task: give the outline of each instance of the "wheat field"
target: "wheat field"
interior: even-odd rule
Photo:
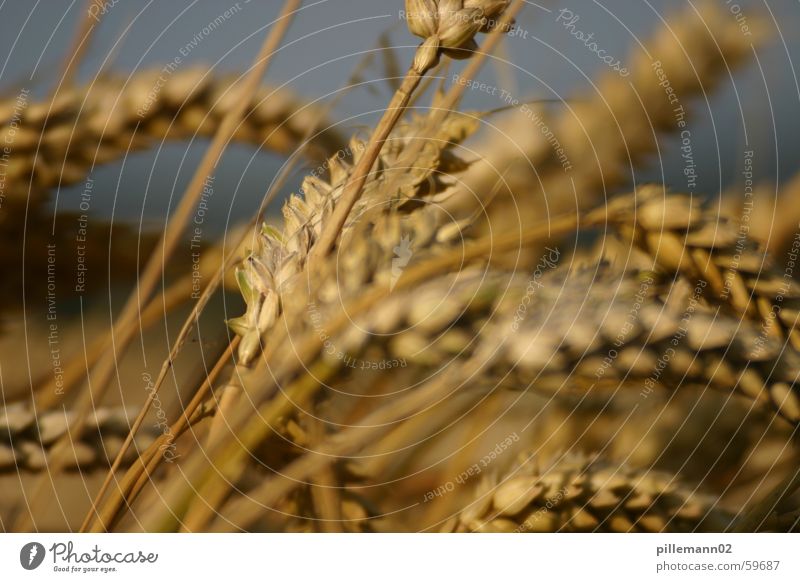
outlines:
[[[49,87],[7,81],[0,103],[0,261],[4,268],[0,333],[0,530],[8,532],[795,532],[800,530],[800,468],[796,435],[800,421],[800,178],[765,180],[761,151],[749,146],[724,163],[737,169],[735,182],[704,192],[711,157],[696,120],[720,104],[712,99],[763,64],[758,55],[781,42],[773,15],[752,5],[745,18],[718,1],[672,2],[624,52],[590,20],[555,1],[539,7],[520,0],[410,0],[393,2],[392,27],[381,37],[363,39],[338,90],[314,96],[283,81],[301,72],[277,50],[298,38],[293,27],[305,3],[287,0],[255,39],[260,48],[240,70],[223,70],[187,59],[125,69],[118,64],[87,77],[81,67],[116,9],[113,2],[87,1],[63,61],[51,67]],[[526,92],[518,78],[538,74],[537,51],[513,49],[540,33],[531,24],[559,35],[593,65],[586,92]],[[95,212],[113,169],[130,190],[135,172],[158,185],[144,194],[170,206],[148,223],[143,209],[104,218]],[[165,169],[139,156],[189,142],[200,145],[179,159],[182,178],[165,191],[158,177]],[[246,152],[269,177],[256,185],[226,169],[227,151]],[[194,36],[197,43],[220,37],[246,4],[234,3]],[[369,96],[369,117],[341,115],[354,95]],[[231,216],[240,192],[251,204],[245,217]],[[740,121],[721,113],[713,119],[723,129]],[[204,228],[213,221],[225,226],[219,237]]]

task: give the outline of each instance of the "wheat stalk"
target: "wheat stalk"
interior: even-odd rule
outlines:
[[[409,30],[425,40],[416,51],[412,64],[365,147],[364,155],[357,162],[342,189],[340,199],[332,211],[329,222],[320,233],[318,242],[308,255],[312,262],[319,262],[333,247],[340,232],[358,200],[384,144],[405,110],[425,73],[436,65],[442,53],[469,57],[477,47],[474,38],[478,32],[492,32],[486,48],[489,53],[499,37],[499,33],[509,30],[515,15],[523,6],[522,0],[515,0],[511,7],[511,0],[406,0],[406,6],[409,17]],[[481,58],[473,60],[472,66],[477,68]]]
[[[767,407],[773,406],[790,422],[800,422],[800,401],[794,388],[799,353],[754,324],[729,314],[716,312],[699,304],[701,297],[724,298],[724,288],[718,285],[730,279],[764,297],[786,278],[774,268],[770,270],[767,257],[748,240],[736,253],[738,263],[733,265],[731,251],[740,234],[733,224],[716,222],[688,197],[661,195],[661,188],[641,188],[636,197],[620,197],[586,218],[585,225],[611,223],[621,231],[632,223],[637,231],[633,238],[654,254],[655,266],[685,275],[697,292],[680,306],[663,306],[654,293],[663,287],[655,274],[623,278],[601,265],[576,274],[558,272],[534,281],[520,275],[476,269],[424,283],[409,293],[397,293],[354,320],[332,343],[351,359],[365,359],[364,350],[371,350],[372,359],[407,360],[421,365],[490,352],[501,370],[512,369],[506,381],[512,382],[521,367],[517,384],[559,387],[567,381],[588,380],[587,386],[625,380],[647,381],[651,384],[703,384],[726,391],[732,387]],[[324,333],[328,312],[358,296],[367,285],[391,285],[393,256],[400,240],[414,240],[417,250],[410,266],[429,260],[431,254],[448,248],[447,225],[437,227],[436,213],[425,207],[404,218],[398,213],[355,225],[344,242],[342,257],[317,273],[323,282],[312,302],[317,322],[310,322],[308,295],[289,292],[282,302],[290,320],[300,326],[292,334]],[[255,257],[244,290],[249,305],[259,305],[258,279],[268,272]],[[701,269],[685,255],[701,256],[706,260]],[[559,255],[549,250],[549,268],[556,267]],[[620,354],[607,367],[602,360],[609,353]],[[530,303],[520,322],[520,305],[527,299]],[[788,313],[792,295],[787,293],[783,306]],[[598,299],[586,296],[586,289],[592,289]],[[268,330],[278,316],[271,312]],[[391,333],[387,345],[379,338]],[[259,314],[249,314],[251,321],[258,321]],[[463,326],[474,317],[475,327]],[[488,301],[484,304],[474,301],[474,296]],[[463,228],[451,231],[463,237]],[[575,317],[577,308],[585,317]]]
[[[285,235],[279,235],[272,229],[265,230],[260,238],[258,250],[245,263],[237,276],[246,293],[245,298],[248,305],[248,314],[230,323],[233,330],[241,334],[243,341],[239,348],[239,360],[245,367],[255,354],[255,347],[259,344],[261,335],[270,329],[269,315],[276,317],[279,306],[270,301],[270,294],[275,292],[272,288],[264,286],[277,282],[282,293],[283,278],[293,274],[297,283],[298,272],[304,264],[310,241],[309,232],[319,227],[326,208],[330,209],[330,201],[323,208],[323,198],[319,191],[329,185],[312,175],[304,183],[305,201],[297,197],[292,197],[283,210],[286,220]],[[412,161],[403,157],[403,143],[412,140],[413,132],[399,138],[395,146],[387,148],[385,155],[388,163],[385,175],[395,179],[398,175],[409,175],[408,168]],[[445,146],[436,145],[431,148],[430,159],[413,171],[408,179],[409,188],[418,187],[438,164],[438,149]],[[378,204],[387,202],[396,191],[398,184],[391,180],[385,179],[368,183],[366,190],[374,193]],[[333,156],[328,164],[332,179],[338,184],[339,191],[349,166],[337,156]],[[445,138],[462,134],[465,130],[464,120],[457,119],[450,123],[443,124],[441,131],[443,139],[434,143],[447,144]],[[361,155],[363,148],[360,141],[354,137],[351,148],[355,155]],[[246,328],[248,322],[259,322],[260,328]],[[367,195],[364,203],[372,202],[372,197]],[[298,290],[293,287],[290,296]],[[245,349],[245,342],[251,342]],[[265,271],[268,265],[272,270]]]
[[[239,338],[234,338],[216,363],[190,401],[177,421],[172,424],[169,431],[165,431],[144,453],[140,453],[138,461],[131,466],[101,508],[100,504],[105,493],[104,488],[108,488],[117,468],[122,465],[122,457],[135,439],[144,417],[147,408],[143,407],[127,434],[119,452],[113,462],[103,486],[95,499],[81,526],[81,532],[109,531],[113,523],[118,519],[120,509],[123,504],[132,502],[149,480],[152,473],[163,458],[162,451],[173,444],[176,438],[193,425],[214,412],[213,402],[208,399],[214,383],[227,365],[239,342]]]

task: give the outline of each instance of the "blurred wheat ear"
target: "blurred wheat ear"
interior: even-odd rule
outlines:
[[[638,471],[599,459],[566,455],[542,464],[534,455],[523,455],[523,463],[508,474],[484,480],[476,492],[477,498],[453,522],[445,526],[446,531],[511,532],[683,532],[724,531],[732,525],[735,516],[718,507],[718,500],[683,485],[672,475],[651,471]]]
[[[197,66],[175,72],[162,81],[163,72],[159,70],[139,72],[126,79],[103,75],[88,86],[74,86],[59,92],[52,98],[26,104],[18,120],[14,117],[16,98],[9,98],[0,104],[0,138],[9,133],[9,162],[5,195],[21,199],[42,196],[51,188],[82,182],[92,168],[111,162],[137,150],[151,149],[165,140],[181,140],[211,137],[234,105],[245,100],[249,104],[232,139],[287,155],[295,151],[312,123],[323,128],[304,151],[314,162],[341,148],[344,142],[330,122],[318,122],[319,107],[305,102],[286,88],[261,87],[251,96],[243,96],[241,87],[233,87],[237,78],[230,75],[216,75],[206,67]]]

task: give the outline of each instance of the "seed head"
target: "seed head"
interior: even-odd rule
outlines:
[[[439,53],[443,52],[454,58],[468,57],[477,47],[474,38],[478,32],[489,32],[498,27],[500,18],[511,0],[406,0],[406,8],[409,31],[426,40],[419,49],[414,65],[417,71],[423,72],[436,63]],[[510,29],[510,24],[505,27],[506,31]],[[432,51],[436,52],[435,59]]]
[[[482,26],[481,21],[482,18],[479,9],[463,9],[455,11],[443,10],[444,3],[440,4],[439,23],[439,34],[441,41],[442,48],[447,49],[457,49],[462,47],[472,40]]]
[[[422,38],[427,38],[434,35],[437,30],[437,8],[435,0],[406,0],[405,4],[406,8],[406,15],[409,29],[413,34]]]
[[[437,64],[439,59],[440,41],[438,35],[432,35],[425,39],[416,52],[414,59],[414,69],[421,72],[426,71]]]
[[[475,9],[479,11],[481,16],[480,19],[481,25],[480,32],[487,33],[495,29],[500,23],[500,19],[503,13],[510,4],[510,0],[464,0],[464,8],[469,9]],[[513,22],[507,25],[505,32],[511,29]]]

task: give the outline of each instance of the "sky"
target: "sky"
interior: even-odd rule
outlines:
[[[752,18],[760,12],[774,25],[773,42],[758,51],[758,64],[747,67],[725,82],[692,119],[692,133],[699,167],[698,190],[712,194],[741,181],[745,135],[741,117],[747,118],[747,141],[759,154],[753,170],[757,179],[775,181],[789,177],[800,165],[800,92],[793,60],[800,56],[800,1],[790,0],[719,0],[731,17]],[[203,63],[222,73],[246,70],[283,3],[278,0],[95,0],[94,13],[101,17],[78,78],[89,83],[100,70],[126,76],[139,70],[163,66],[180,54],[182,66]],[[351,92],[335,109],[334,118],[352,119],[342,127],[347,131],[370,125],[391,96],[378,40],[382,35],[400,63],[407,62],[418,41],[408,33],[401,18],[402,0],[306,0],[267,76],[268,83],[285,84],[305,98],[314,99],[338,91],[365,54],[377,51],[374,65],[365,72],[367,86]],[[598,44],[621,61],[670,14],[690,5],[690,0],[554,0],[528,4],[517,24],[527,34],[507,40],[503,53],[481,72],[481,81],[508,86],[510,73],[517,92],[530,98],[569,99],[591,92],[590,78],[606,66],[556,21],[562,9],[579,15],[582,28],[595,34]],[[22,86],[42,89],[52,83],[69,48],[78,20],[86,12],[86,0],[0,0],[0,90],[13,95]],[[206,142],[172,143],[160,150],[134,153],[124,162],[98,168],[93,175],[97,192],[108,191],[108,196],[95,196],[92,213],[121,220],[143,220],[160,227],[169,208],[169,194],[179,195],[204,151]],[[229,149],[215,181],[228,189],[212,200],[213,228],[218,232],[251,215],[284,159],[239,144]],[[489,109],[504,105],[495,96],[471,90],[464,106]],[[682,183],[680,156],[665,154],[668,182]],[[81,187],[72,187],[59,193],[59,205],[64,208],[78,207]],[[230,15],[207,35],[203,29],[228,11]],[[144,177],[155,167],[154,180],[148,185]],[[301,176],[298,172],[290,182],[296,188]]]

